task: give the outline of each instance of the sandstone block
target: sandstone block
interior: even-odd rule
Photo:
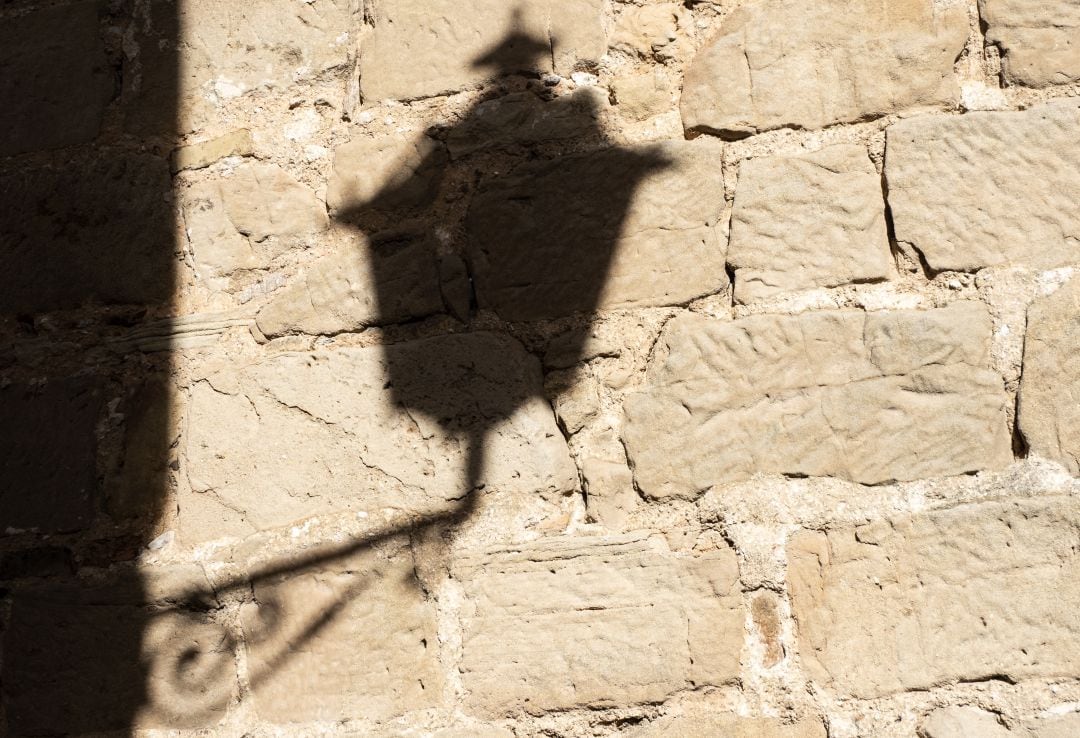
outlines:
[[[170,299],[175,258],[174,229],[168,199],[171,187],[167,162],[154,156],[108,152],[94,160],[73,159],[62,167],[0,175],[0,201],[6,203],[0,211],[0,255],[5,271],[4,289],[0,291],[0,311],[29,313],[75,308],[88,302],[160,304]]]
[[[684,9],[674,3],[659,3],[641,6],[626,6],[620,15],[611,42],[612,47],[644,57],[648,56],[666,46],[676,39],[680,21],[684,19]]]
[[[461,671],[470,704],[488,714],[520,709],[534,711],[657,701],[678,690],[730,682],[738,676],[743,620],[736,559],[730,548],[690,557],[672,555],[643,533],[582,539],[554,538],[460,558],[452,574],[463,583],[467,600],[463,618],[464,635]]]
[[[588,457],[582,461],[581,470],[587,493],[586,503],[589,520],[601,523],[610,528],[619,528],[623,526],[632,510],[638,505],[638,496],[633,486],[632,474],[624,462],[610,461],[593,457]]]
[[[1009,738],[1016,735],[1006,727],[994,713],[970,706],[954,706],[936,709],[922,724],[921,731],[929,738],[967,738],[972,735],[980,738]]]
[[[318,514],[351,509],[367,511],[389,506],[428,515],[445,512],[466,494],[465,460],[482,449],[485,461],[479,482],[496,491],[559,494],[575,489],[577,473],[547,402],[543,400],[539,366],[515,340],[496,334],[476,333],[438,337],[387,346],[277,355],[247,367],[224,371],[192,386],[182,465],[193,491],[182,496],[179,504],[184,540],[204,539],[281,526]]]
[[[440,266],[431,239],[418,237],[390,241],[373,248],[363,237],[341,245],[339,250],[312,263],[297,280],[275,294],[257,316],[257,324],[264,335],[273,337],[289,333],[328,334],[359,330],[365,327],[423,317],[442,311]]]
[[[624,437],[639,488],[649,496],[694,496],[713,485],[745,479],[756,473],[837,477],[867,484],[962,473],[1001,466],[1011,461],[1010,442],[1004,414],[1006,400],[1002,378],[987,368],[991,322],[985,307],[976,303],[960,303],[930,311],[821,311],[792,316],[762,315],[724,322],[690,314],[671,320],[660,339],[661,357],[651,368],[647,389],[627,398]]]
[[[862,146],[841,144],[808,155],[751,159],[741,164],[733,212],[727,263],[735,269],[735,299],[743,304],[788,291],[884,279],[889,274],[890,254],[879,176]]]
[[[1070,0],[980,0],[980,15],[986,26],[987,42],[998,44],[1002,51],[1002,71],[1005,78],[1010,83],[1035,87],[1072,82],[1080,78],[1080,6]]]
[[[1080,150],[1075,144],[1075,133],[1080,123],[1080,102],[1073,100],[1041,105],[1022,112],[973,113],[957,117],[919,117],[906,120],[888,128],[885,172],[897,239],[915,246],[934,270],[976,270],[984,267],[1015,263],[1044,268],[1080,261]]]
[[[967,40],[967,19],[962,7],[937,8],[930,0],[879,3],[872,0],[829,0],[811,3],[790,3],[783,0],[762,0],[737,11],[726,19],[718,35],[699,51],[686,73],[681,107],[685,129],[738,136],[780,127],[819,128],[835,123],[876,117],[910,107],[945,104],[956,100],[958,89],[953,77],[953,64]]]
[[[240,129],[207,141],[192,144],[175,149],[171,156],[170,162],[173,173],[188,169],[197,169],[204,168],[223,158],[233,156],[251,156],[253,152],[253,143],[250,131],[246,129]]]
[[[643,727],[627,732],[628,738],[826,738],[827,733],[821,720],[817,718],[806,718],[789,724],[775,718],[752,718],[701,710],[696,710],[686,714],[660,718]]]
[[[1061,462],[1075,475],[1080,475],[1080,279],[1075,278],[1052,295],[1037,300],[1029,309],[1019,401],[1019,427],[1033,453]]]
[[[106,58],[99,19],[100,2],[78,2],[5,18],[0,34],[0,129],[5,133],[0,139],[0,156],[8,156],[29,151],[54,148],[87,142],[97,138],[105,108],[113,94],[113,78]]]
[[[437,663],[435,610],[417,579],[407,537],[398,537],[377,549],[365,548],[344,558],[256,580],[253,584],[254,602],[243,606],[241,616],[256,709],[261,718],[280,723],[352,719],[383,720],[411,710],[434,706],[440,699],[441,679]]]
[[[724,203],[719,147],[710,141],[678,142],[613,149],[524,164],[507,176],[486,181],[474,198],[467,217],[468,242],[479,307],[493,310],[506,320],[532,320],[591,312],[602,308],[675,304],[724,289],[728,283],[718,222]]]
[[[866,698],[962,680],[1074,677],[1079,667],[1074,656],[1080,648],[1080,626],[1073,615],[1080,601],[1075,550],[1080,540],[1080,506],[1074,498],[1053,498],[973,504],[838,530],[801,532],[788,544],[788,571],[801,658],[813,679],[841,693]]]
[[[333,170],[328,184],[327,205],[333,215],[345,217],[361,213],[367,208],[381,211],[421,207],[431,204],[438,191],[447,159],[445,147],[429,138],[423,137],[402,143],[397,137],[359,138],[337,147],[334,152]]]
[[[619,111],[635,120],[643,120],[667,111],[671,100],[671,84],[663,75],[655,73],[643,73],[623,76],[614,80],[613,89]]]
[[[499,0],[378,0],[372,4],[374,26],[362,42],[360,61],[361,91],[365,101],[420,98],[456,91],[507,72],[522,70],[554,72],[568,76],[577,64],[597,62],[607,50],[602,18],[604,3],[600,0],[545,0],[514,6]]]

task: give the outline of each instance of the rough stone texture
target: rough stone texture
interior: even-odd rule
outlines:
[[[249,652],[249,670],[259,716],[276,723],[341,720],[347,718],[386,719],[410,710],[431,706],[438,701],[442,681],[437,666],[434,608],[416,577],[407,538],[397,538],[381,549],[363,548],[348,557],[255,581],[253,587],[255,602],[245,605],[240,616]]]
[[[1080,155],[1075,145],[1075,132],[1080,124],[1080,101],[1070,100],[1041,105],[1022,112],[973,113],[959,117],[916,117],[889,127],[885,173],[897,240],[914,244],[933,270],[976,270],[984,267],[1016,263],[1044,269],[1080,260]]]
[[[974,303],[962,303],[931,311],[824,311],[792,316],[762,315],[726,322],[690,315],[672,320],[661,339],[667,355],[652,367],[648,389],[627,398],[624,436],[639,488],[651,497],[696,495],[713,485],[744,479],[756,472],[805,476],[834,476],[866,484],[961,473],[1003,466],[1010,458],[1002,377],[987,369],[991,323],[985,307]]]
[[[170,162],[173,173],[183,170],[204,168],[223,158],[234,156],[251,156],[253,152],[253,143],[250,130],[240,129],[207,141],[180,147],[173,151]]]
[[[801,656],[813,679],[841,693],[861,697],[874,697],[905,689],[923,689],[949,681],[1006,677],[1012,679],[1064,676],[1075,678],[1080,668],[1074,656],[1080,646],[1080,627],[1072,615],[1080,603],[1076,552],[1080,543],[1080,506],[1073,497],[1038,500],[982,503],[823,532],[808,531],[795,535],[788,544],[789,577]]]
[[[112,74],[107,63],[98,17],[101,2],[82,2],[60,7],[40,9],[22,16],[6,17],[0,28],[0,131],[0,157],[36,150],[56,148],[90,141],[97,137],[106,105],[112,96],[113,86]]]
[[[735,269],[734,291],[737,302],[746,303],[787,291],[883,279],[889,274],[890,254],[879,176],[862,146],[838,145],[808,155],[752,159],[741,164],[733,212],[727,264]]]
[[[293,332],[330,334],[430,315],[443,309],[439,263],[430,239],[417,237],[390,241],[373,250],[361,239],[341,245],[334,253],[311,264],[295,282],[277,293],[258,314],[257,323],[263,334],[271,337]]]
[[[172,287],[170,269],[175,248],[171,240],[172,222],[167,201],[170,185],[166,160],[144,154],[105,153],[99,159],[70,161],[61,166],[0,175],[0,201],[6,203],[0,211],[0,253],[6,274],[4,288],[0,293],[0,312],[32,312],[75,308],[87,302],[160,304],[167,300]]]
[[[997,44],[1002,50],[1002,74],[1009,83],[1035,87],[1072,82],[1080,78],[1080,8],[1074,0],[980,0],[980,14],[986,25],[987,42]]]
[[[724,267],[724,249],[717,223],[723,207],[723,184],[719,148],[706,142],[668,143],[607,150],[522,165],[508,176],[490,180],[475,197],[467,218],[469,249],[479,304],[507,320],[532,320],[593,311],[601,307],[661,305],[679,303],[726,288],[728,280]]]
[[[193,492],[180,504],[192,507],[192,519],[183,524],[183,534],[198,540],[277,526],[335,510],[375,510],[389,505],[426,514],[444,512],[468,492],[462,474],[467,456],[483,445],[486,461],[480,483],[501,492],[564,493],[576,487],[576,471],[541,390],[538,364],[511,338],[495,334],[477,333],[439,337],[389,346],[277,355],[256,364],[211,376],[193,386],[187,423],[184,466]],[[482,440],[468,440],[483,430]],[[385,392],[389,380],[394,393]]]
[[[612,48],[643,56],[648,56],[661,49],[677,39],[680,22],[684,17],[684,9],[674,3],[657,3],[643,6],[627,6],[621,13],[611,41]]]
[[[820,719],[809,718],[794,722],[787,723],[775,718],[747,718],[715,712],[711,714],[699,712],[659,719],[646,726],[626,733],[629,738],[827,738],[826,730]]]
[[[738,672],[743,615],[737,589],[738,568],[732,550],[725,549],[690,557],[665,554],[662,545],[642,533],[591,539],[555,538],[459,559],[452,574],[464,584],[467,603],[464,618],[462,680],[474,709],[494,713],[518,709],[532,711],[659,700],[678,690],[733,681]]]
[[[1019,400],[1019,428],[1033,453],[1062,463],[1073,475],[1080,475],[1080,280],[1074,277],[1069,283],[1050,296],[1044,297],[1032,304],[1028,312],[1028,330],[1025,341],[1022,379]]]
[[[441,173],[447,159],[445,147],[425,136],[402,144],[398,140],[360,138],[337,147],[334,152],[333,171],[328,183],[327,204],[332,214],[343,217],[361,213],[367,208],[387,210],[422,207],[430,204],[438,191]]]
[[[813,128],[883,115],[909,107],[946,104],[958,98],[958,88],[952,77],[953,63],[967,42],[966,14],[957,6],[938,8],[929,0],[903,0],[899,2],[828,0],[811,3],[790,3],[785,0],[766,0],[742,7],[725,20],[718,35],[701,48],[686,74],[681,105],[685,129],[741,135],[782,127]]]
[[[362,42],[360,60],[361,92],[365,102],[426,97],[462,89],[502,73],[521,69],[568,74],[578,65],[597,61],[607,48],[602,18],[603,0],[539,0],[514,6],[499,0],[376,0],[371,4],[374,26]]]
[[[670,107],[671,93],[670,83],[664,76],[655,73],[628,75],[614,81],[613,90],[619,111],[635,120],[643,120],[664,112]]]
[[[1008,738],[1014,734],[999,719],[997,715],[974,707],[964,706],[943,708],[934,711],[922,724],[921,730],[927,738],[967,738],[972,735],[982,738]]]

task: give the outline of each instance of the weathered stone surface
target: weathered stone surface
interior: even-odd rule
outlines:
[[[0,175],[0,260],[5,265],[4,289],[0,290],[0,312],[35,312],[79,307],[86,302],[161,304],[170,299],[175,249],[172,219],[169,204],[170,180],[167,162],[154,156],[107,152],[94,161],[76,159],[61,167]]]
[[[978,708],[967,706],[953,706],[934,710],[922,724],[921,731],[928,738],[968,738],[974,736],[981,738],[1010,738],[1015,735],[999,720],[997,715]]]
[[[92,521],[100,503],[96,430],[105,400],[102,382],[85,378],[51,382],[44,385],[10,385],[0,391],[0,502],[0,536],[8,529],[37,531],[47,534],[85,529]]]
[[[536,320],[619,306],[665,305],[679,303],[724,289],[728,283],[717,221],[723,209],[723,180],[719,146],[705,140],[611,149],[522,165],[507,176],[487,181],[474,198],[467,218],[468,242],[479,307],[493,310],[506,320]]]
[[[246,129],[241,129],[210,140],[180,147],[174,150],[170,159],[171,168],[173,172],[189,169],[197,169],[204,168],[223,158],[233,156],[251,156],[253,152],[253,142],[250,131]]]
[[[383,720],[408,711],[432,706],[440,700],[441,678],[438,668],[435,613],[416,576],[407,536],[393,539],[377,549],[364,548],[345,557],[256,580],[253,585],[254,602],[242,606],[241,615],[256,710],[260,717],[277,723],[351,719]]]
[[[227,630],[203,612],[172,604],[172,595],[133,571],[125,569],[111,574],[106,582],[72,580],[15,590],[11,619],[4,635],[3,690],[9,730],[13,736],[82,734],[99,731],[123,731],[135,728],[191,728],[209,726],[221,719],[236,689],[235,656]],[[192,566],[181,572],[167,571],[155,578],[187,583],[199,581],[199,589],[208,589],[204,576],[200,582]]]
[[[959,93],[953,77],[953,64],[967,40],[967,18],[962,7],[937,8],[930,0],[906,0],[884,3],[873,0],[827,0],[810,3],[790,3],[785,0],[764,0],[738,10],[725,20],[719,35],[700,50],[686,73],[681,106],[685,129],[742,135],[781,127],[818,128],[835,123],[869,118],[915,106],[937,105],[955,101]]]
[[[674,3],[659,3],[640,6],[627,6],[622,10],[611,41],[611,47],[642,56],[648,56],[668,45],[677,38],[677,32],[680,22],[684,17],[685,9]]]
[[[801,659],[812,678],[842,693],[867,698],[959,680],[1076,676],[1080,667],[1074,657],[1080,647],[1080,627],[1074,615],[1080,603],[1076,551],[1080,541],[1080,504],[1069,497],[1005,502],[987,502],[874,523],[850,529],[801,532],[788,544],[788,570]]]
[[[113,78],[106,59],[98,16],[100,2],[79,2],[68,5],[41,9],[24,15],[8,16],[0,27],[0,131],[0,156],[89,142],[98,136],[105,108],[112,96]]]
[[[973,113],[957,117],[916,117],[889,127],[885,173],[897,240],[914,244],[934,270],[971,270],[1016,262],[1042,268],[1080,261],[1080,149],[1076,145],[1076,131],[1080,123],[1080,101],[1070,100],[1035,107],[1022,112]]]
[[[643,727],[626,732],[627,738],[826,738],[827,733],[821,719],[807,718],[789,724],[775,718],[751,718],[699,710],[688,714],[660,718]]]
[[[424,514],[444,512],[468,492],[465,476],[466,459],[483,451],[484,462],[479,482],[496,491],[554,494],[570,491],[576,487],[576,470],[542,393],[539,365],[511,338],[495,334],[477,333],[438,337],[388,346],[278,355],[244,368],[226,371],[193,385],[182,462],[193,491],[179,501],[183,537],[201,539],[274,527],[333,510],[375,510],[388,506]]]
[[[217,107],[255,90],[279,91],[301,82],[343,76],[351,68],[362,20],[359,4],[351,0],[325,0],[282,4],[279,0],[254,0],[240,4],[223,4],[215,0],[187,0],[182,3],[153,3],[146,19],[135,24],[129,46],[132,52],[123,83],[129,128],[165,132],[176,125],[181,133],[199,128],[217,116]],[[183,73],[178,75],[179,58],[183,60]]]
[[[728,548],[687,558],[666,553],[661,542],[638,533],[619,536],[581,539],[555,538],[461,558],[455,564],[452,575],[463,581],[467,602],[463,615],[462,679],[472,707],[492,714],[521,708],[530,711],[660,700],[677,690],[729,682],[737,677],[743,638],[741,600],[736,585],[738,571],[734,552]]]
[[[403,143],[395,137],[386,136],[377,138],[359,138],[335,148],[333,167],[327,190],[327,205],[333,215],[346,218],[362,214],[368,209],[387,210],[422,207],[430,204],[436,196],[447,159],[446,151],[443,145],[425,136]]]
[[[199,183],[183,191],[181,196],[187,236],[198,268],[208,278],[225,276],[239,270],[265,267],[276,257],[295,247],[308,245],[329,226],[325,208],[312,191],[277,166],[270,164],[252,163],[240,166],[227,178]]]
[[[671,104],[671,85],[665,76],[657,73],[629,74],[616,79],[613,84],[613,90],[619,111],[623,114],[635,120],[643,120],[666,111]]]
[[[690,314],[671,320],[660,340],[664,357],[651,368],[648,388],[627,398],[624,436],[639,488],[650,496],[693,496],[714,485],[744,479],[757,472],[803,476],[834,476],[865,484],[955,474],[1002,466],[1012,459],[1004,412],[1005,396],[1002,377],[987,369],[991,322],[985,307],[976,303],[961,303],[930,311],[821,311],[792,316],[760,315],[725,323]]]
[[[603,0],[545,0],[512,6],[499,0],[378,0],[372,3],[374,26],[363,40],[360,59],[361,91],[365,101],[420,98],[455,91],[495,76],[524,69],[568,75],[578,64],[598,61],[606,50],[606,38],[602,24]]]
[[[272,337],[288,333],[331,334],[431,315],[444,309],[440,288],[440,269],[432,240],[421,237],[383,243],[373,249],[362,237],[315,262],[292,284],[275,294],[269,303],[257,315],[257,324],[265,336]]]
[[[890,253],[879,176],[862,146],[841,144],[808,155],[751,159],[741,164],[733,212],[727,264],[735,269],[734,291],[737,302],[746,303],[787,291],[817,287],[831,287],[853,282],[885,279],[889,273]]]
[[[1002,71],[1005,79],[1011,83],[1035,87],[1072,82],[1080,78],[1080,6],[1072,0],[980,0],[980,15],[986,26],[987,42],[998,44],[1002,51]]]
[[[1075,278],[1052,295],[1037,300],[1029,309],[1019,401],[1019,427],[1033,453],[1061,462],[1075,475],[1080,475],[1080,279]]]
[[[632,474],[624,462],[617,462],[591,457],[582,460],[581,469],[587,495],[586,500],[587,512],[590,520],[601,523],[608,527],[617,529],[623,526],[631,511],[638,505],[638,496],[633,486]]]
[[[596,87],[581,87],[569,94],[545,102],[531,92],[515,93],[480,103],[464,121],[451,129],[447,141],[451,155],[457,158],[482,149],[532,145],[550,141],[564,140],[596,133],[601,129],[598,119],[608,107],[607,93]]]

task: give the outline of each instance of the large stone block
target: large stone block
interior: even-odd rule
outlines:
[[[1002,71],[1005,79],[1011,83],[1035,87],[1072,82],[1080,78],[1080,6],[1072,0],[980,0],[980,14],[986,26],[987,41],[998,45],[1002,51]]]
[[[0,178],[0,258],[5,266],[4,289],[0,291],[0,312],[34,312],[74,308],[88,302],[162,304],[171,298],[176,247],[173,220],[168,202],[171,186],[167,161],[153,156],[107,152],[93,160],[72,160],[62,167],[12,173]]]
[[[1019,400],[1019,427],[1033,453],[1061,462],[1075,475],[1080,475],[1080,278],[1075,278],[1053,294],[1036,301],[1029,308]]]
[[[25,15],[7,16],[0,28],[0,131],[0,157],[87,142],[97,138],[105,108],[113,94],[113,74],[106,59],[99,18],[100,2],[81,2],[34,11]]]
[[[376,0],[371,4],[373,27],[363,40],[360,59],[361,91],[365,101],[427,97],[462,89],[494,76],[520,70],[553,71],[567,76],[577,65],[595,63],[606,51],[606,37],[602,22],[603,0],[545,0],[515,5],[499,0]]]
[[[842,694],[866,698],[964,680],[1076,677],[1080,670],[1075,655],[1080,649],[1080,625],[1074,615],[1080,605],[1076,551],[1080,543],[1080,503],[1068,497],[1006,502],[988,502],[893,519],[847,529],[799,532],[788,544],[789,579],[801,659],[813,679]]]
[[[874,117],[911,107],[949,103],[958,96],[952,66],[967,40],[967,17],[961,7],[937,8],[931,0],[906,0],[884,3],[873,0],[829,0],[810,3],[792,3],[785,0],[761,0],[738,10],[725,20],[719,34],[700,50],[686,73],[681,106],[685,129],[741,135],[782,127],[813,128]]]
[[[278,723],[342,720],[352,718],[383,720],[411,710],[435,706],[441,699],[441,678],[438,663],[434,605],[428,599],[416,575],[408,537],[393,538],[377,548],[363,548],[344,557],[254,580],[254,602],[242,606],[241,620],[248,653],[249,677],[259,717]]]
[[[620,536],[579,539],[555,538],[464,557],[454,564],[453,575],[462,581],[467,599],[463,614],[462,678],[471,705],[485,713],[499,713],[521,709],[532,711],[659,701],[675,691],[730,682],[737,678],[743,639],[743,614],[737,585],[738,572],[735,554],[729,548],[693,556],[676,556],[665,551],[663,544],[640,532]]]
[[[963,473],[1002,466],[1011,460],[1003,378],[987,369],[991,322],[986,309],[978,303],[961,303],[930,311],[821,311],[792,316],[762,315],[726,322],[689,314],[670,321],[660,340],[661,358],[651,368],[647,389],[626,399],[624,438],[640,489],[650,496],[693,496],[714,485],[744,479],[756,473],[837,477],[867,484]]]
[[[827,734],[824,724],[819,718],[808,718],[788,723],[776,718],[752,718],[723,713],[718,710],[708,711],[700,709],[686,714],[661,718],[626,734],[628,738],[826,738]]]
[[[479,305],[509,320],[536,320],[615,307],[677,304],[724,289],[728,284],[718,222],[724,206],[720,147],[705,140],[611,149],[524,164],[507,176],[488,180],[474,198],[467,217],[468,246]]]
[[[885,279],[889,272],[890,254],[880,179],[863,146],[838,145],[807,155],[753,159],[741,163],[733,213],[727,263],[735,269],[734,293],[737,301],[746,303],[787,291],[817,287],[831,287],[853,282]]]
[[[481,477],[471,481],[497,491],[559,494],[576,488],[577,472],[542,391],[539,364],[514,340],[497,334],[477,333],[438,337],[384,347],[348,348],[304,354],[281,354],[243,368],[225,370],[193,385],[185,435],[184,466],[193,491],[180,498],[182,533],[187,539],[203,539],[275,527],[329,511],[399,508],[426,515],[444,512],[470,491],[466,473],[468,465],[483,456]],[[207,516],[207,505],[218,512]]]
[[[977,113],[947,117],[916,117],[888,128],[886,166],[888,194],[897,240],[914,245],[934,270],[973,270],[1018,262],[1042,269],[1080,261],[1080,148],[1076,144],[1076,131],[1080,125],[1080,101],[1070,100],[1046,104],[1021,112]]]

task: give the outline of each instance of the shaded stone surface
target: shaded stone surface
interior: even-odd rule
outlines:
[[[546,0],[518,5],[507,4],[502,0],[376,0],[370,5],[374,25],[362,41],[360,59],[361,92],[365,102],[426,97],[462,89],[501,73],[519,68],[531,70],[569,75],[578,63],[597,62],[606,50],[606,38],[602,22],[602,0]],[[508,38],[516,37],[548,40],[548,47],[536,62],[534,52],[527,44],[502,48],[490,67],[478,63]]]
[[[967,41],[967,16],[961,7],[936,8],[930,0],[906,0],[884,3],[873,0],[828,0],[809,3],[791,3],[784,0],[766,0],[742,7],[725,19],[718,35],[701,48],[686,73],[681,108],[685,129],[739,135],[783,127],[813,128],[874,117],[915,106],[941,105],[956,100],[958,90],[953,78],[953,63]]]
[[[1035,87],[1072,82],[1080,78],[1080,5],[1070,0],[980,0],[980,15],[986,26],[987,41],[996,44],[1002,49],[1002,74],[1009,83]]]
[[[955,474],[1003,466],[1012,459],[1004,411],[1006,399],[1002,378],[987,368],[991,321],[981,303],[963,303],[928,311],[822,311],[790,316],[762,315],[726,322],[689,314],[671,320],[660,339],[660,357],[650,370],[648,388],[627,398],[624,436],[639,488],[650,497],[693,496],[714,485],[745,479],[756,472],[802,476],[834,476],[866,484]]]
[[[788,543],[788,570],[801,659],[813,679],[843,694],[867,699],[909,689],[925,689],[948,681],[998,678],[1075,677],[1080,669],[1074,655],[1080,647],[1080,626],[1073,614],[1080,603],[1076,551],[1080,543],[1080,504],[1067,497],[1005,502],[989,502],[885,520],[853,528],[798,533]]]
[[[879,176],[862,146],[841,144],[808,155],[752,159],[742,163],[735,198],[727,263],[735,269],[734,291],[737,302],[746,303],[792,290],[837,286],[853,282],[885,279],[889,274],[890,254]]]
[[[334,149],[333,169],[328,183],[327,205],[332,215],[347,217],[368,207],[378,210],[410,209],[430,205],[438,192],[443,168],[448,160],[444,145],[424,136],[403,143],[395,138],[357,138]]]
[[[391,539],[377,549],[365,548],[342,559],[256,581],[253,586],[254,602],[243,605],[241,615],[256,710],[260,717],[277,723],[352,719],[383,720],[407,711],[432,706],[440,702],[441,676],[438,668],[435,613],[416,576],[407,536]]]
[[[724,246],[718,221],[724,205],[720,147],[705,140],[694,142],[671,142],[571,155],[552,160],[524,164],[506,176],[486,181],[474,198],[467,217],[468,246],[479,305],[508,320],[532,320],[558,317],[602,308],[676,304],[726,288],[728,280],[724,265]]]
[[[439,337],[381,347],[352,348],[273,356],[255,364],[218,373],[192,386],[183,463],[192,490],[179,500],[183,537],[200,540],[285,525],[320,513],[352,509],[375,510],[386,505],[425,514],[443,512],[466,494],[465,460],[474,449],[467,438],[485,428],[485,463],[481,482],[490,489],[556,495],[576,488],[577,472],[547,402],[542,397],[539,365],[515,340],[497,334],[474,333]]]
[[[56,148],[91,141],[98,136],[105,108],[113,96],[113,70],[109,68],[98,18],[102,2],[79,2],[61,6],[37,10],[22,16],[7,16],[0,28],[0,131],[0,157],[31,151]]]
[[[626,535],[580,539],[556,538],[459,558],[451,572],[464,586],[462,679],[472,708],[493,714],[523,708],[526,712],[660,700],[676,691],[696,686],[725,684],[737,678],[742,641],[743,609],[736,585],[738,570],[734,551],[727,549],[691,556],[670,555],[644,532]]]
[[[934,270],[970,270],[1015,263],[1044,269],[1080,260],[1080,151],[1075,144],[1080,118],[1080,101],[1070,100],[1040,105],[1021,112],[970,113],[962,116],[918,117],[899,122],[888,129],[885,173],[897,240],[914,245]]]
[[[1019,400],[1019,424],[1020,430],[1033,453],[1062,463],[1073,475],[1080,475],[1080,279],[1074,278],[1052,295],[1038,299],[1029,308]]]
[[[171,270],[175,251],[169,196],[171,185],[166,161],[155,156],[102,151],[99,159],[77,160],[60,167],[0,175],[0,199],[5,205],[0,211],[0,256],[5,266],[5,288],[0,291],[0,312],[34,312],[73,308],[95,300],[107,303],[142,303],[157,304],[170,298],[172,282]]]

